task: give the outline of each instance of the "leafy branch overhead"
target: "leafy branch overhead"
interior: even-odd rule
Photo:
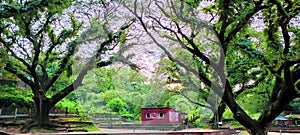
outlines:
[[[33,99],[36,109],[36,114],[31,124],[26,125],[23,129],[25,131],[36,125],[40,126],[51,127],[49,119],[49,110],[58,102],[68,95],[77,88],[82,85],[82,81],[85,75],[93,68],[95,63],[100,67],[106,66],[112,63],[111,59],[106,62],[101,61],[104,54],[126,40],[126,30],[132,25],[133,21],[126,23],[114,32],[105,33],[97,38],[93,37],[85,39],[79,35],[89,30],[83,27],[84,23],[77,20],[77,16],[73,14],[70,7],[73,3],[67,0],[59,1],[41,1],[18,2],[12,1],[5,2],[0,5],[1,9],[0,28],[0,43],[4,50],[0,52],[5,56],[6,65],[4,69],[16,75],[21,80],[30,86],[33,94]],[[84,67],[72,75],[72,65],[76,54],[79,48],[84,44],[89,43],[94,40],[102,41],[97,45],[95,44],[97,52],[90,60],[84,62]],[[54,88],[60,80],[66,73],[69,78],[66,84],[62,85],[58,88]]]
[[[134,2],[133,6],[125,3],[122,4],[136,17],[144,31],[152,40],[164,53],[167,59],[173,62],[184,71],[188,71],[198,78],[204,88],[211,90],[221,97],[233,114],[233,117],[241,124],[250,130],[252,134],[265,134],[265,129],[272,120],[281,113],[290,102],[299,96],[299,83],[300,77],[296,77],[299,73],[299,55],[295,48],[299,48],[299,34],[294,30],[298,28],[292,23],[299,18],[299,3],[295,1],[266,1],[262,0],[254,1],[221,0],[212,2],[208,6],[204,5],[199,6],[200,1],[187,0],[183,1],[166,1],[155,0],[144,3]],[[259,111],[261,116],[254,118],[248,114],[243,106],[237,100],[238,96],[250,95],[255,93],[259,93],[268,98],[262,102],[263,106]],[[206,13],[205,20],[200,19],[202,16],[197,17],[203,10]],[[177,76],[166,67],[165,71],[176,78]],[[260,30],[258,29],[255,21],[261,22]],[[208,25],[202,25],[204,21]],[[176,74],[182,71],[175,71]],[[194,60],[189,58],[194,56]],[[219,91],[224,88],[224,92]],[[184,79],[183,76],[178,79]],[[182,80],[180,84],[184,84]]]

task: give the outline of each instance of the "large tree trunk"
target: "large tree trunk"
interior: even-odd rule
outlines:
[[[41,99],[36,99],[35,102],[36,109],[36,113],[34,117],[34,118],[37,123],[37,125],[35,126],[42,127],[49,126],[50,122],[49,116],[49,112],[52,107],[53,106],[50,106],[48,98],[39,98]]]
[[[54,106],[50,103],[49,99],[43,96],[37,96],[39,97],[34,97],[33,99],[35,103],[35,113],[32,119],[25,124],[21,129],[21,132],[29,132],[32,127],[36,127],[46,129],[53,129],[55,126],[51,124],[49,117],[49,113],[50,109]]]
[[[267,135],[268,133],[266,128],[258,125],[252,125],[252,129],[249,129],[248,132],[252,135]]]

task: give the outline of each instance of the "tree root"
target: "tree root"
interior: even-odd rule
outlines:
[[[27,133],[34,127],[35,127],[48,130],[56,130],[55,128],[59,127],[59,125],[55,125],[49,122],[49,123],[40,124],[38,120],[33,119],[27,122],[26,123],[20,130],[21,133]]]

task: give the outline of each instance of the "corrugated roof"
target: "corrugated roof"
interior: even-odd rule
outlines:
[[[290,120],[288,119],[283,116],[278,116],[274,119],[277,120]]]

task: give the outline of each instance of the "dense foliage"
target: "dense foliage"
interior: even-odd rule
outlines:
[[[138,72],[128,68],[103,68],[95,69],[89,72],[86,77],[83,81],[83,86],[79,88],[76,92],[74,92],[73,100],[79,103],[81,110],[88,115],[98,113],[115,113],[121,116],[125,115],[133,117],[136,119],[140,119],[140,109],[145,106],[146,102],[145,100],[149,91],[149,85],[145,84],[146,78]],[[100,83],[104,81],[106,83]]]
[[[291,111],[290,106],[293,106],[294,112],[299,112],[300,80],[300,38],[299,25],[294,23],[299,21],[300,6],[298,0],[277,1],[265,0],[248,1],[228,0],[204,1],[198,0],[149,0],[144,2],[122,0],[106,3],[102,1],[89,2],[79,1],[85,9],[94,11],[92,7],[98,5],[101,11],[95,13],[76,11],[80,6],[74,6],[75,2],[66,0],[54,1],[1,1],[0,10],[0,52],[1,58],[0,67],[5,69],[4,75],[10,78],[17,77],[30,86],[33,96],[32,101],[25,98],[29,93],[24,93],[24,97],[10,95],[24,92],[11,88],[5,87],[2,91],[6,92],[2,98],[20,104],[21,100],[26,101],[24,105],[33,101],[37,111],[34,125],[44,126],[49,124],[48,112],[57,102],[59,107],[73,106],[70,108],[78,108],[87,113],[105,113],[111,111],[120,115],[140,118],[140,107],[160,107],[164,106],[173,107],[183,112],[191,110],[189,119],[199,122],[203,115],[195,115],[201,113],[207,118],[207,112],[213,112],[217,123],[223,114],[228,118],[232,117],[245,127],[253,134],[264,134],[267,127],[276,117],[285,111]],[[127,42],[128,37],[136,42],[141,42],[151,39],[151,45],[158,47],[163,54],[159,59],[158,67],[153,74],[149,75],[150,79],[137,72],[140,68],[129,60],[133,55],[127,47],[135,43]],[[110,19],[123,24],[132,18],[137,20],[116,28]],[[86,52],[77,51],[85,44],[94,44],[95,51],[91,53],[93,47],[88,46]],[[120,67],[120,63],[104,68],[117,60],[126,63],[129,67]],[[116,48],[121,50],[120,53],[129,54],[126,58],[114,52]],[[139,46],[132,46],[133,52],[137,52]],[[135,25],[131,30],[130,25]],[[122,15],[118,8],[122,9]],[[92,55],[88,59],[86,55]]]
[[[299,48],[299,27],[293,23],[299,19],[299,14],[300,10],[298,1],[267,1],[263,0],[255,1],[246,1],[224,0],[213,1],[205,5],[198,4],[200,1],[166,1],[154,0],[147,3],[140,3],[135,1],[132,5],[124,3],[125,7],[138,19],[141,27],[143,27],[144,31],[161,50],[165,53],[167,58],[176,64],[185,71],[192,72],[201,83],[200,88],[205,92],[210,91],[221,97],[233,114],[233,118],[248,129],[253,134],[266,134],[266,128],[295,98],[299,97],[299,70]],[[247,105],[254,104],[253,100],[257,107]],[[199,14],[203,15],[205,13],[203,20]],[[256,112],[258,115],[249,115]],[[254,24],[259,22],[261,26]],[[178,55],[178,51],[184,52]],[[194,56],[194,60],[189,58]],[[207,99],[207,104],[211,101]]]
[[[1,57],[1,63],[5,63],[4,69],[16,76],[30,87],[33,94],[34,107],[36,111],[33,119],[21,129],[24,132],[28,131],[31,127],[36,126],[44,128],[54,128],[49,119],[49,112],[51,108],[77,88],[82,85],[82,81],[87,72],[97,65],[97,67],[103,67],[112,63],[112,59],[105,61],[102,60],[102,55],[109,50],[111,50],[120,43],[123,43],[126,37],[124,31],[131,25],[130,23],[123,25],[116,31],[107,30],[107,26],[100,22],[96,27],[87,22],[91,20],[84,20],[81,22],[76,19],[87,14],[75,15],[76,7],[71,8],[75,3],[67,0],[59,1],[12,1],[8,1],[1,1],[0,8],[1,8],[0,25],[0,33]],[[90,59],[81,61],[82,68],[72,73],[72,65],[74,61],[75,55],[82,44],[85,44],[92,41],[99,41],[94,44],[95,52]],[[91,32],[95,30],[103,34],[89,35],[86,31]],[[84,23],[87,29],[82,29]],[[107,31],[100,31],[101,27]],[[96,16],[92,12],[90,16]]]
[[[29,108],[33,107],[32,93],[30,90],[26,90],[14,87],[15,86],[6,86],[1,85],[0,88],[0,96],[1,108],[8,108],[25,107]]]

